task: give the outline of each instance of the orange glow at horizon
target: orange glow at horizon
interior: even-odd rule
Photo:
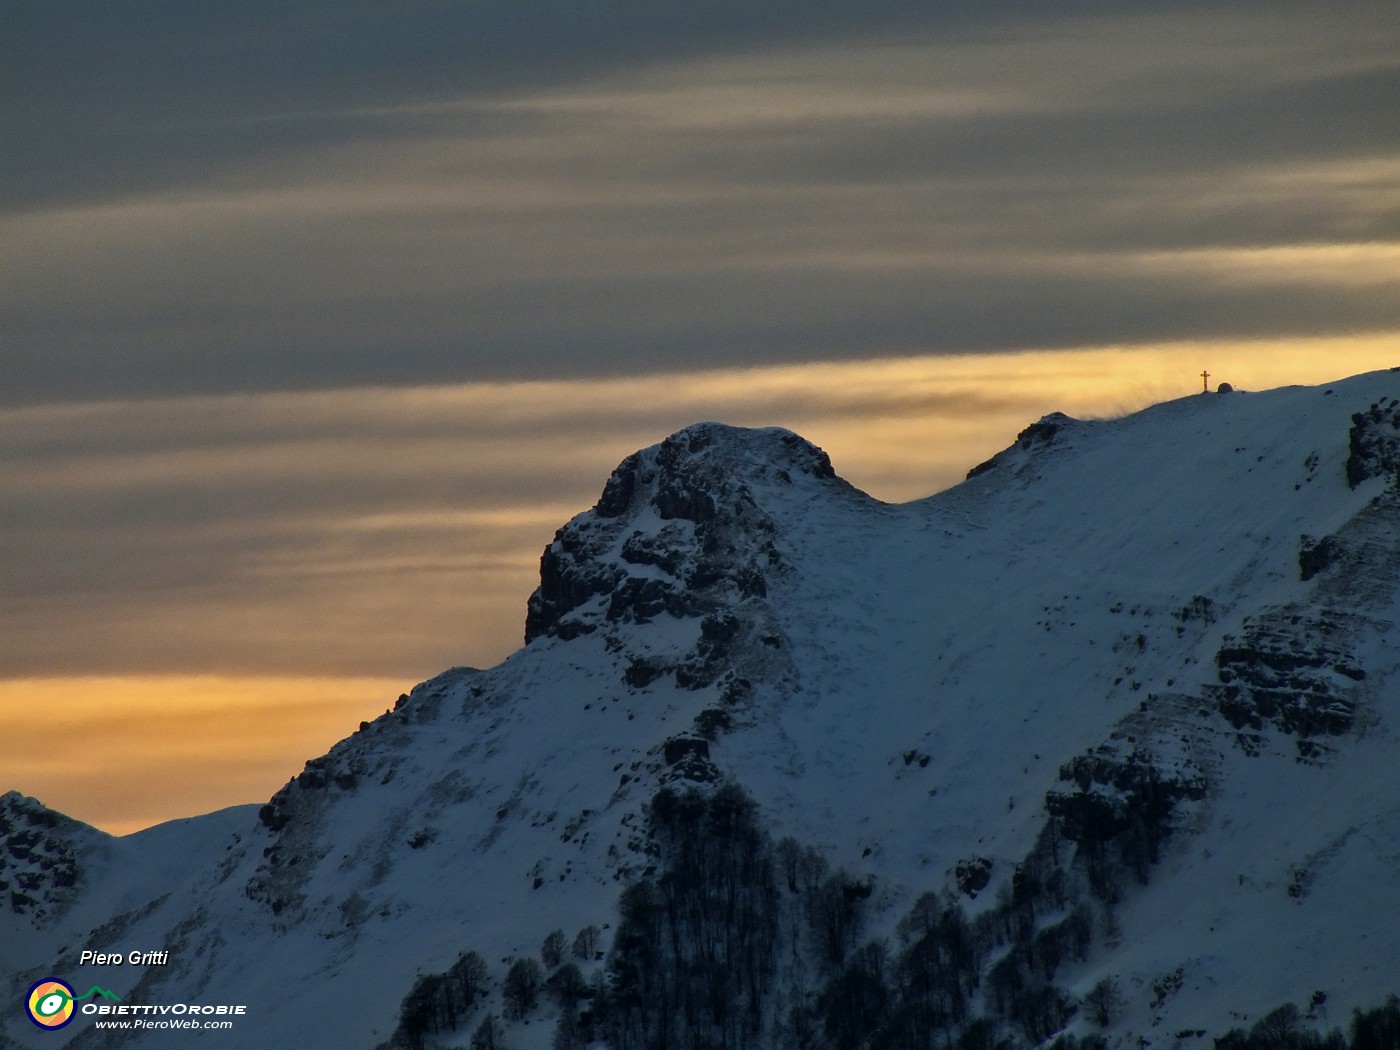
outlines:
[[[397,679],[179,676],[76,677],[0,681],[0,710],[7,711],[7,731],[0,739],[0,764],[12,780],[6,785],[111,833],[122,835],[168,820],[248,802],[263,801],[358,724],[382,714],[410,684]]]

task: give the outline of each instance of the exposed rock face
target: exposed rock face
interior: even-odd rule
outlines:
[[[1346,466],[1348,483],[1354,488],[1367,480],[1388,475],[1400,477],[1400,401],[1392,398],[1387,401],[1374,402],[1367,411],[1353,415],[1350,433],[1350,453]]]
[[[78,891],[81,874],[78,855],[95,840],[106,836],[46,807],[36,800],[12,791],[0,797],[0,906],[40,924],[63,909]]]
[[[1028,454],[1038,452],[1051,446],[1059,436],[1084,425],[1081,421],[1060,412],[1052,412],[1019,432],[1015,444],[993,457],[971,468],[966,476],[970,479]]]
[[[809,485],[850,489],[835,473],[826,453],[796,435],[781,429],[747,430],[709,423],[695,425],[625,459],[610,477],[596,506],[560,529],[541,557],[541,584],[529,600],[525,634],[526,643],[545,635],[566,639],[595,631],[609,622],[645,623],[663,614],[679,617],[700,617],[736,600],[766,595],[766,576],[782,569],[782,557],[774,540],[777,528],[754,494],[759,487]]]
[[[1356,704],[1352,688],[1366,677],[1365,671],[1354,662],[1345,641],[1354,635],[1357,626],[1352,617],[1322,617],[1284,611],[1247,624],[1243,639],[1228,638],[1216,657],[1221,686],[1213,691],[1220,711],[1237,730],[1259,730],[1269,723],[1282,732],[1302,737],[1343,734],[1353,727]]]
[[[1076,423],[1074,419],[1061,412],[1052,412],[1018,433],[1016,445],[1025,451],[1035,447],[1047,445],[1067,426]]]
[[[1181,799],[1199,800],[1205,796],[1206,784],[1204,777],[1173,774],[1160,768],[1149,754],[1138,750],[1120,758],[1106,747],[1074,759],[1059,769],[1060,781],[1074,785],[1073,790],[1057,790],[1047,793],[1047,812],[1060,819],[1064,837],[1078,843],[1103,843],[1137,827],[1156,844],[1170,829],[1168,819]]]
[[[710,758],[709,742],[703,738],[677,737],[666,740],[663,745],[663,758],[668,769],[661,779],[668,783],[680,780],[701,783],[718,781],[722,775]]]
[[[1329,536],[1318,539],[1304,534],[1300,539],[1299,562],[1301,580],[1307,582],[1336,563],[1343,552],[1341,544],[1335,537]]]
[[[959,861],[955,870],[955,880],[960,892],[974,899],[990,883],[994,864],[991,859],[983,857],[975,857],[967,860]]]

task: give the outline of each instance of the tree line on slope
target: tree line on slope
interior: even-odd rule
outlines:
[[[559,930],[545,938],[540,959],[513,959],[500,989],[506,1021],[526,1019],[546,997],[558,1009],[553,1050],[580,1050],[600,1042],[619,1050],[1004,1050],[1048,1044],[1054,1050],[1104,1050],[1103,1036],[1064,1032],[1076,1015],[1102,1030],[1114,1023],[1123,1005],[1116,981],[1104,977],[1080,999],[1055,981],[1065,965],[1086,960],[1096,940],[1118,936],[1115,909],[1129,879],[1147,883],[1172,810],[1157,779],[1136,758],[1113,804],[1079,799],[1055,808],[1031,851],[1000,885],[990,906],[970,917],[953,890],[923,894],[900,921],[891,940],[864,937],[873,881],[830,867],[818,851],[787,837],[775,843],[761,822],[757,805],[740,786],[727,782],[708,792],[663,788],[648,811],[654,865],[621,892],[618,923],[605,964],[589,981],[575,962],[564,962],[566,936]],[[486,966],[480,956],[468,951],[447,972],[420,977],[404,1001],[391,1050],[425,1050],[487,1002]],[[1394,1001],[1355,1017],[1350,1043],[1337,1032],[1319,1035],[1303,1025],[1295,1008],[1279,1008],[1251,1029],[1228,1032],[1216,1040],[1217,1050],[1400,1050],[1400,1005]],[[492,1013],[475,1027],[472,1050],[502,1050],[509,1029]],[[587,926],[575,939],[572,954],[586,965],[598,958],[598,929]]]
[[[1393,995],[1379,1007],[1355,1012],[1351,1021],[1349,1039],[1337,1028],[1322,1034],[1306,1025],[1306,1017],[1296,1005],[1289,1003],[1272,1010],[1247,1030],[1242,1028],[1232,1029],[1214,1040],[1215,1050],[1400,1050],[1400,999]]]
[[[594,1007],[600,1030],[617,1050],[742,1050],[773,1045],[828,1050],[982,1050],[1019,1043],[1038,1044],[1061,1030],[1079,1008],[1077,1000],[1053,981],[1064,962],[1085,959],[1097,925],[1091,905],[1075,896],[1058,834],[1046,834],[999,892],[995,905],[971,919],[951,892],[924,894],[899,924],[894,944],[862,937],[873,882],[830,868],[818,852],[789,838],[773,843],[759,821],[756,804],[737,785],[725,784],[709,794],[662,789],[650,810],[659,863],[656,873],[626,887],[609,964],[605,995]]]

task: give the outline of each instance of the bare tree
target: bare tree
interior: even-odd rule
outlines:
[[[551,969],[558,967],[564,956],[568,943],[564,930],[556,929],[546,936],[541,947],[541,958],[546,968]]]
[[[493,1014],[487,1014],[478,1026],[473,1035],[470,1044],[472,1050],[504,1050],[504,1029]]]
[[[1122,1008],[1122,998],[1116,978],[1106,977],[1096,983],[1085,996],[1084,1003],[1087,1015],[1091,1021],[1100,1027],[1107,1027],[1112,1024]]]
[[[589,925],[579,930],[573,944],[572,951],[574,958],[589,961],[593,960],[597,949],[600,933],[598,927],[594,925]]]
[[[516,959],[509,969],[503,987],[503,994],[507,1016],[518,1019],[522,1017],[536,1006],[543,983],[543,972],[539,964],[532,958]]]

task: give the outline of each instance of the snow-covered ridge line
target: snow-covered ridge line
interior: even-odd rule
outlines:
[[[544,554],[522,649],[494,669],[457,668],[431,679],[318,759],[271,801],[114,841],[11,794],[0,800],[0,877],[26,897],[0,921],[13,981],[57,975],[88,987],[103,974],[77,963],[79,948],[170,950],[169,965],[123,975],[129,1001],[220,993],[251,1004],[228,1045],[273,1045],[315,1015],[314,1045],[372,1047],[392,1039],[462,1046],[490,1012],[512,1046],[545,1046],[571,1009],[550,996],[519,1009],[520,976],[554,931],[597,938],[573,965],[598,990],[573,998],[575,1034],[624,1042],[606,996],[624,983],[628,903],[694,848],[695,870],[762,900],[766,882],[728,883],[673,806],[659,825],[654,800],[741,790],[752,805],[753,835],[810,877],[811,902],[779,876],[772,885],[784,953],[748,1016],[759,1029],[709,1035],[735,1047],[786,1038],[787,1024],[833,1025],[830,979],[803,928],[826,885],[860,914],[861,937],[841,948],[837,976],[874,939],[896,964],[934,928],[980,930],[976,975],[945,1035],[957,1041],[979,1017],[992,1036],[1025,1045],[1060,1029],[1124,1046],[1183,1045],[1325,991],[1325,1026],[1396,991],[1387,916],[1400,915],[1400,790],[1393,777],[1400,657],[1391,641],[1400,597],[1400,380],[1383,372],[1321,387],[1193,396],[1114,421],[1045,417],[956,489],[900,507],[879,503],[841,480],[823,452],[789,432],[698,424],[625,459],[593,507],[562,527]],[[100,1032],[78,1021],[44,1045],[104,1046]],[[0,1018],[0,1039],[31,1046],[29,1031]],[[1116,987],[1112,1010],[1090,992]],[[674,899],[705,908],[694,887]],[[887,992],[913,1009],[908,987]]]

